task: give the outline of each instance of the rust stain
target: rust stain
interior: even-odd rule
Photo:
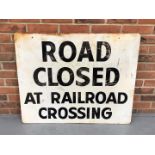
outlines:
[[[25,39],[29,37],[30,35],[30,34],[24,33],[15,33],[14,35],[14,39],[15,43],[20,40],[24,38]],[[32,35],[33,34],[31,34],[31,35]]]

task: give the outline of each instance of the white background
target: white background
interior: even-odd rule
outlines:
[[[131,121],[131,116],[133,104],[133,98],[135,82],[139,49],[140,36],[137,34],[89,34],[71,34],[60,36],[50,35],[36,34],[30,34],[24,35],[17,34],[15,38],[17,70],[18,72],[18,79],[20,94],[20,99],[22,118],[22,123],[100,123],[123,124],[129,124]],[[100,119],[93,118],[87,119],[88,118],[80,119],[77,118],[73,119],[68,118],[62,119],[56,114],[57,119],[43,119],[39,117],[38,112],[40,108],[45,107],[53,107],[58,110],[59,108],[64,107],[68,109],[72,107],[80,108],[81,106],[86,108],[89,107],[91,112],[91,108],[98,108],[102,109],[107,107],[111,108],[112,116],[108,119],[103,119],[101,116]],[[58,92],[62,99],[65,92],[69,92],[72,99],[72,92],[80,92],[83,99],[86,95],[85,93],[90,91],[96,94],[100,91],[104,92],[107,99],[111,92],[114,92],[117,101],[118,96],[118,92],[122,92],[127,94],[127,101],[123,104],[115,104],[112,102],[108,104],[97,104],[95,100],[93,104],[88,103],[82,104],[76,102],[75,104],[71,104],[67,102],[63,104],[51,104],[51,92]],[[39,67],[48,68],[52,68],[53,72],[53,76],[54,82],[57,82],[56,78],[58,70],[63,67],[67,67],[71,68],[74,73],[75,80],[71,85],[67,86],[48,86],[48,84],[43,87],[38,86],[34,81],[33,77],[34,71]],[[77,50],[76,56],[74,60],[70,62],[63,62],[60,58],[58,53],[58,49],[63,40],[68,40],[74,43]],[[97,47],[96,43],[101,40],[108,42],[111,48],[111,52],[110,56],[108,60],[103,62],[97,62],[95,56]],[[55,54],[56,62],[51,61],[49,58],[47,62],[42,62],[41,40],[46,41],[52,41],[55,45],[56,49]],[[84,59],[81,64],[81,62],[77,62],[78,55],[79,55],[83,40],[88,40],[91,48],[92,54],[95,60],[91,63],[88,59]],[[110,67],[118,69],[120,76],[118,83],[113,86],[105,86],[105,78],[106,74],[105,70]],[[90,77],[90,83],[83,87],[75,85],[75,81],[81,79],[77,77],[76,72],[79,67],[89,67],[89,73],[84,73],[85,75]],[[103,78],[98,80],[103,82],[103,86],[98,86],[96,87],[92,85],[93,76],[92,69],[96,67],[102,67],[104,71],[99,73],[103,75]],[[38,91],[43,93],[41,97],[41,103],[37,105],[30,102],[24,105],[26,98],[28,92],[38,92]],[[39,73],[38,77],[42,81],[47,82],[47,70],[46,73]],[[67,73],[64,78],[64,75],[62,80],[66,79],[67,82],[69,78]],[[71,51],[69,47],[67,52],[69,56]],[[104,56],[105,54],[105,50],[101,49]],[[42,114],[47,116],[47,111]]]

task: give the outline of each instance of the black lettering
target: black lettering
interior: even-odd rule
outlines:
[[[52,73],[52,68],[48,68],[48,82],[49,86],[58,86],[58,83],[54,82],[53,83],[53,78],[52,74],[53,72]]]
[[[116,98],[114,92],[111,92],[108,97],[106,103],[113,102],[113,103],[117,103],[116,100]]]
[[[36,104],[35,99],[32,93],[27,93],[27,94],[24,104],[28,104],[28,102],[30,102],[34,104]]]
[[[68,115],[68,111],[65,107],[61,107],[58,111],[58,115],[61,119],[65,119]]]
[[[60,94],[57,92],[52,92],[51,95],[51,103],[60,103]]]
[[[38,76],[40,72],[46,72],[46,69],[41,67],[39,68],[38,68],[34,71],[33,78],[36,84],[40,86],[46,86],[46,82],[40,82],[39,77]]]
[[[42,41],[42,56],[43,62],[47,62],[47,56],[49,56],[52,61],[56,61],[55,56],[54,58],[55,47],[54,43],[53,43],[49,41]],[[48,52],[47,49],[48,45],[50,48],[50,49]]]
[[[54,108],[48,108],[48,119],[51,119],[51,117],[55,119],[58,118],[56,116],[57,110]]]
[[[70,41],[64,41],[60,46],[59,50],[59,54],[61,59],[66,62],[70,62],[73,61],[76,56],[76,48],[74,44]],[[64,50],[66,46],[69,46],[71,49],[71,54],[70,58],[66,58],[65,55],[65,50]]]
[[[93,92],[86,92],[86,103],[94,103],[94,100],[95,96]]]
[[[69,115],[70,120],[71,119],[75,119],[77,117],[77,113],[76,112],[75,113],[76,109],[77,108],[73,107],[69,109],[69,113],[73,115]]]
[[[111,48],[108,42],[104,42],[98,41],[97,44],[97,61],[105,61],[109,59],[111,52]],[[103,58],[102,55],[102,46],[105,46],[106,50],[106,54]]]
[[[72,102],[69,92],[65,92],[64,97],[63,95],[62,103],[69,102],[67,103],[72,103]]]
[[[92,108],[92,118],[95,119],[95,118],[99,119],[100,117],[100,108]]]
[[[96,95],[96,99],[97,103],[101,104],[105,102],[106,98],[106,94],[103,92],[98,92]],[[100,96],[101,96],[101,97],[100,98]],[[100,101],[100,99],[101,99],[101,100]]]
[[[78,113],[79,115],[80,113],[80,117],[78,114],[78,117],[80,119],[82,119],[86,117],[85,111],[84,113],[85,109],[84,107],[80,107],[79,109],[78,107]]]
[[[81,50],[77,61],[79,61],[79,62],[83,60],[83,58],[88,58],[88,59],[91,63],[91,61],[95,61],[94,60],[91,49],[90,45],[88,41],[84,41],[82,44]],[[86,50],[86,54],[85,52]]]
[[[81,72],[84,72],[82,71],[89,72],[89,68],[85,67],[82,67],[78,69],[77,72],[77,76],[83,79],[85,81],[82,82],[76,81],[76,85],[80,86],[84,86],[88,85],[90,81],[89,77],[88,77]]]
[[[72,84],[74,80],[74,75],[73,71],[69,68],[68,67],[65,67],[61,68],[58,72],[57,78],[59,82],[60,85],[64,86],[68,86]],[[61,79],[63,79],[62,76],[63,72],[64,72],[67,71],[69,73],[70,77],[69,81],[67,82],[65,82]]]
[[[39,112],[39,117],[43,119],[46,119],[47,117],[47,115],[44,116],[43,113],[43,111],[46,111],[47,113],[47,109],[43,107],[44,108],[40,108],[38,114]]]
[[[126,93],[121,92],[119,93],[118,94],[118,104],[123,104],[127,101],[128,97]],[[125,99],[122,99],[123,98]]]
[[[37,104],[40,104],[40,101],[41,95],[44,93],[40,92],[35,92],[34,95],[36,95]]]
[[[103,118],[105,119],[109,119],[112,115],[111,108],[104,108],[101,113]]]
[[[120,77],[118,69],[114,68],[107,68],[106,73],[106,81],[105,85],[108,86],[113,86],[117,84],[119,80]],[[113,81],[110,81],[110,74],[113,72],[115,76]]]
[[[102,86],[102,82],[98,82],[99,77],[100,78],[103,78],[103,74],[99,74],[100,71],[103,71],[103,68],[93,68],[93,78],[92,76],[93,80],[93,86]]]

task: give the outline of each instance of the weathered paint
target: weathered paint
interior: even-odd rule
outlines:
[[[36,34],[15,34],[15,41],[16,52],[17,68],[18,78],[20,93],[20,101],[21,105],[22,121],[25,123],[105,123],[126,124],[130,123],[131,119],[133,102],[134,87],[135,83],[137,64],[140,39],[140,34],[76,34],[58,35]],[[117,84],[113,86],[93,86],[90,84],[86,86],[81,87],[74,84],[66,87],[62,86],[38,86],[34,81],[33,76],[34,70],[39,67],[44,67],[46,68],[51,67],[56,70],[62,67],[68,67],[75,71],[81,67],[88,67],[91,69],[94,67],[102,67],[105,69],[109,67],[117,68],[120,72],[120,78]],[[58,46],[64,41],[72,41],[76,46],[78,55],[83,41],[89,41],[94,59],[96,54],[96,41],[105,41],[109,43],[111,47],[111,53],[108,60],[104,62],[90,62],[86,60],[82,62],[77,62],[76,59],[71,62],[63,62],[58,55]],[[118,92],[125,92],[128,96],[128,101],[124,104],[115,104],[111,103],[107,104],[106,103],[102,104],[71,104],[67,103],[61,104],[51,104],[50,93],[54,91],[59,92],[61,95],[67,91],[71,93],[74,91],[79,92],[84,96],[85,92],[90,91],[94,93],[101,91],[105,92],[107,94],[111,92],[117,93]],[[74,107],[98,107],[102,108],[107,107],[111,107],[112,115],[110,119],[102,119],[104,118],[96,119],[41,119],[38,115],[38,110],[42,107],[53,107],[57,109],[62,106],[67,108]],[[50,41],[55,43],[56,48],[55,55],[57,62],[54,62],[49,59],[48,62],[42,62],[42,54],[41,41]],[[26,96],[28,92],[42,92],[43,94],[41,98],[41,104],[31,104],[33,103],[24,104]],[[40,76],[40,79],[46,81],[47,77],[44,74]],[[66,75],[64,78],[65,79],[69,78]],[[53,77],[56,78],[56,72]],[[103,79],[105,75],[106,76],[104,71]],[[92,70],[90,74],[92,75]],[[92,80],[91,75],[90,78]]]

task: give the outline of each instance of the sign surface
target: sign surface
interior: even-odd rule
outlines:
[[[103,123],[126,124],[131,123],[132,108],[137,65],[140,39],[140,34],[77,34],[57,35],[35,34],[15,34],[15,42],[16,52],[17,68],[20,96],[22,119],[23,123]]]

